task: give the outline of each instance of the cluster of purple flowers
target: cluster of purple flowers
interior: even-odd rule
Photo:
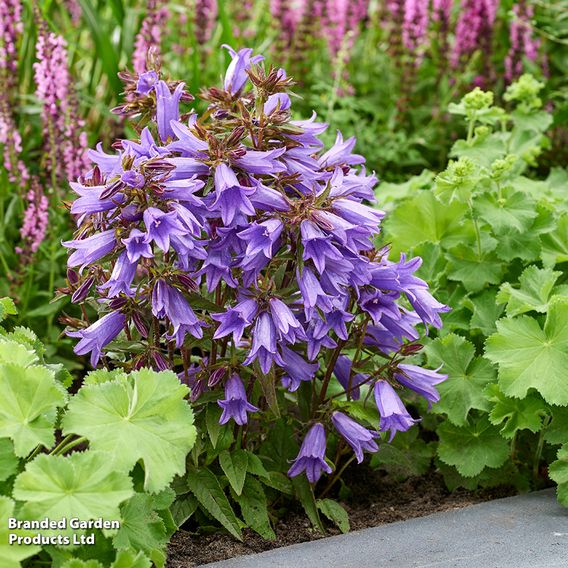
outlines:
[[[93,367],[118,335],[140,347],[121,364],[134,367],[174,368],[191,387],[194,401],[206,390],[223,390],[221,423],[247,424],[248,416],[266,406],[267,400],[256,393],[255,407],[250,401],[258,375],[294,393],[306,382],[313,386],[312,425],[289,475],[305,471],[312,482],[330,468],[325,461],[325,423],[329,422],[362,461],[364,450],[376,451],[378,433],[367,429],[329,403],[328,386],[334,375],[344,390],[344,399],[357,399],[365,388],[373,388],[381,419],[380,432],[407,430],[416,420],[411,417],[397,393],[405,386],[434,403],[439,398],[434,386],[446,376],[401,362],[418,347],[418,325],[441,327],[440,313],[449,309],[431,297],[426,283],[414,275],[422,260],[418,258],[389,261],[386,250],[373,246],[384,213],[370,205],[377,178],[364,170],[364,158],[354,152],[355,138],[344,139],[339,132],[333,146],[326,151],[318,137],[327,127],[313,116],[308,120],[291,120],[288,89],[292,83],[282,68],[266,70],[250,49],[229,50],[232,58],[221,87],[204,90],[200,96],[210,104],[205,114],[182,113],[179,101],[190,100],[183,83],[166,83],[154,70],[139,74],[130,108],[154,109],[152,121],[141,131],[139,140],[117,140],[114,154],[105,153],[100,146],[89,154],[95,165],[71,185],[78,196],[70,208],[79,225],[74,239],[63,244],[73,250],[68,260],[70,293],[74,302],[83,302],[92,292],[104,316],[88,327],[79,326],[68,334],[79,339],[75,352],[90,355]],[[113,354],[120,365],[120,349]]]

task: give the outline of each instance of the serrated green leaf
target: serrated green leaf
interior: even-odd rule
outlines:
[[[248,467],[248,456],[246,451],[241,449],[230,452],[226,450],[219,455],[219,463],[229,482],[234,491],[238,495],[240,495],[243,489],[244,484]]]
[[[85,520],[101,517],[107,520],[120,520],[119,505],[133,494],[131,479],[125,473],[113,470],[106,454],[96,452],[86,451],[63,456],[41,454],[27,464],[25,470],[16,477],[13,494],[16,499],[25,502],[19,515],[25,519],[40,519],[46,517],[57,520],[66,517],[72,512],[75,517]],[[70,528],[66,532],[74,532]]]
[[[460,245],[451,249],[448,255],[449,261],[447,275],[448,279],[460,282],[468,292],[477,292],[481,290],[489,284],[496,284],[500,283],[505,269],[504,263],[499,260],[490,252],[498,243],[490,237],[486,236],[482,250],[482,254],[480,259],[476,246]]]
[[[541,245],[542,243],[541,257],[545,266],[552,267],[556,264],[568,261],[568,214],[564,214],[558,221],[554,230],[541,236]]]
[[[339,528],[342,533],[347,533],[350,529],[349,517],[345,509],[337,502],[331,499],[319,499],[316,501],[317,507],[323,515],[331,521]]]
[[[211,515],[219,522],[237,539],[242,540],[242,537],[239,522],[233,510],[216,477],[210,470],[205,468],[198,471],[189,471],[187,475],[187,482],[188,486],[199,502],[203,509]]]
[[[561,444],[568,443],[568,407],[557,406],[550,407],[552,419],[545,431],[544,436],[545,441],[551,444]]]
[[[508,316],[513,317],[533,310],[544,314],[548,310],[549,300],[554,288],[557,279],[561,276],[561,272],[551,270],[550,268],[541,269],[535,266],[530,266],[523,271],[519,279],[519,289],[515,288],[508,283],[503,284],[500,289],[496,299],[500,303],[507,303],[506,310]]]
[[[193,413],[184,399],[188,391],[173,372],[157,373],[146,368],[130,374],[128,379],[118,378],[109,382],[84,386],[70,401],[67,413],[63,420],[63,429],[66,434],[75,433],[88,438],[93,449],[108,452],[114,467],[128,471],[140,460],[144,462],[145,478],[144,487],[147,492],[158,492],[165,488],[176,474],[182,474],[185,470],[185,458],[195,442],[196,431],[193,425]]]
[[[181,527],[196,511],[199,505],[197,500],[192,494],[186,494],[177,498],[175,502],[172,505],[171,510],[174,521],[178,527]]]
[[[503,230],[498,236],[498,245],[495,252],[499,259],[509,262],[517,258],[528,262],[532,262],[538,259],[541,252],[541,246],[539,241],[534,235],[532,228],[523,232],[519,232],[513,229]]]
[[[485,467],[496,468],[504,464],[509,456],[510,449],[508,443],[501,435],[498,428],[490,424],[487,418],[482,417],[477,420],[464,426],[457,426],[447,422],[440,425],[437,430],[439,438],[438,454],[441,460],[447,464],[455,466],[460,475],[467,477],[477,476]]]
[[[474,207],[480,218],[491,226],[495,233],[499,234],[504,231],[513,230],[520,232],[528,230],[537,215],[535,203],[529,196],[520,192],[515,192],[511,189],[503,191],[503,197],[499,198],[495,193],[484,193],[476,199]]]
[[[247,470],[251,473],[265,479],[269,479],[269,475],[262,462],[258,456],[251,452],[247,450],[248,462]]]
[[[92,559],[88,560],[84,560],[76,558],[69,560],[62,565],[62,568],[104,568],[104,566],[97,560]]]
[[[17,310],[13,300],[7,297],[3,297],[5,298],[0,298],[0,322],[7,318],[8,316],[17,314]]]
[[[503,319],[496,323],[498,331],[486,340],[485,356],[499,366],[498,376],[501,390],[508,396],[524,398],[530,388],[535,388],[549,404],[568,405],[568,300],[556,299],[551,304],[543,330],[535,319],[527,316],[522,316],[512,319]]]
[[[260,482],[253,477],[247,477],[241,494],[234,493],[233,497],[240,506],[243,518],[246,524],[266,540],[274,540],[276,536],[271,526],[268,513],[268,509],[266,497],[264,491]]]
[[[484,388],[495,379],[495,372],[488,360],[481,357],[475,357],[475,348],[471,343],[462,337],[454,334],[448,334],[442,338],[438,338],[426,346],[426,352],[429,366],[437,367],[443,365],[442,372],[447,374],[448,378],[437,386],[441,397],[439,402],[435,405],[433,410],[437,413],[446,413],[450,421],[457,425],[466,425],[467,417],[471,409],[488,410],[489,405],[484,395]]]
[[[99,384],[119,379],[126,379],[127,375],[120,369],[109,370],[103,369],[96,369],[98,370],[91,371],[86,374],[83,380],[83,385],[88,385]]]
[[[2,521],[0,524],[0,565],[3,568],[20,568],[20,562],[32,556],[41,550],[40,546],[9,543],[9,535],[14,534],[21,536],[33,536],[33,532],[13,529],[8,529],[7,519],[14,516],[14,501],[5,496],[0,495],[0,518]]]
[[[4,481],[16,473],[18,469],[19,461],[14,452],[14,446],[12,441],[7,438],[0,438],[0,481]]]
[[[296,495],[296,496],[302,505],[313,527],[325,534],[325,529],[320,518],[315,498],[313,489],[305,475],[299,475],[291,479]]]
[[[137,493],[121,506],[121,526],[113,539],[113,545],[118,549],[131,549],[144,551],[159,568],[164,566],[166,558],[166,552],[167,538],[165,525],[155,509],[154,496],[143,493]]]
[[[486,392],[487,399],[494,404],[489,415],[489,419],[492,424],[497,425],[503,424],[500,431],[503,436],[509,439],[513,437],[518,430],[527,429],[534,433],[540,431],[542,427],[542,420],[547,414],[546,403],[538,396],[529,394],[526,398],[520,399],[506,397],[500,390],[498,384],[492,384],[487,387]]]
[[[20,457],[26,457],[38,444],[49,448],[55,443],[54,426],[58,407],[62,407],[67,399],[60,384],[56,382],[52,372],[42,366],[30,366],[26,368],[18,365],[5,364],[0,366],[0,391],[2,395],[0,399],[0,437],[10,437],[14,442],[15,453]]]
[[[126,550],[117,551],[117,555],[115,560],[112,564],[110,568],[151,568],[151,561],[146,557],[142,551]]]
[[[568,508],[568,443],[559,449],[557,456],[557,460],[550,465],[549,470],[549,477],[558,484],[557,489],[558,501]]]
[[[282,493],[289,495],[294,495],[294,489],[292,483],[288,477],[284,474],[280,472],[270,471],[268,474],[268,478],[263,478],[261,479],[264,484]]]
[[[0,335],[0,364],[12,364],[19,365],[23,367],[27,367],[39,362],[39,359],[36,353],[31,347],[22,344],[15,341],[5,340]]]
[[[504,307],[496,302],[496,291],[490,290],[473,297],[465,299],[463,303],[473,313],[469,323],[470,330],[479,330],[486,336],[496,331],[496,322],[502,314]]]

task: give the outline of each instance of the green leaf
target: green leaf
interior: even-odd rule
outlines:
[[[69,516],[70,512],[76,517],[83,520],[94,519],[101,517],[107,520],[120,520],[119,504],[133,495],[131,479],[125,473],[114,470],[107,454],[89,451],[84,451],[65,456],[58,456],[41,454],[27,464],[25,470],[16,479],[13,493],[16,500],[25,501],[20,514],[25,519],[40,519],[46,517],[53,519],[60,519]]]
[[[276,536],[271,526],[268,513],[268,509],[266,497],[264,491],[260,482],[253,477],[249,476],[246,480],[241,494],[234,493],[233,497],[240,507],[243,518],[246,524],[266,540],[274,540]]]
[[[478,255],[477,247],[463,244],[456,247],[452,248],[448,256],[449,261],[447,275],[448,279],[462,283],[468,292],[477,292],[485,288],[489,284],[500,284],[505,268],[504,263],[499,260],[492,254],[484,252],[484,246],[482,249],[481,259]],[[492,249],[497,244],[494,239],[487,238],[484,242],[487,243],[487,248]]]
[[[76,558],[69,560],[62,565],[62,568],[105,568],[102,564],[96,560],[92,559],[88,560],[84,560]]]
[[[475,349],[473,345],[462,337],[454,334],[448,334],[442,338],[438,338],[425,347],[429,366],[437,367],[443,365],[442,372],[448,374],[448,378],[437,386],[441,396],[440,401],[435,405],[433,410],[437,413],[446,413],[450,421],[457,425],[466,425],[468,413],[472,409],[489,410],[489,406],[483,392],[485,387],[495,379],[495,373],[490,363],[482,357],[475,357]]]
[[[196,511],[199,505],[197,500],[192,494],[186,494],[177,498],[173,504],[171,510],[174,521],[178,527],[181,527]]]
[[[122,550],[117,553],[115,561],[112,564],[110,568],[151,568],[151,561],[146,557],[142,551],[126,550]]]
[[[535,266],[530,266],[523,271],[519,279],[520,288],[514,288],[509,282],[502,285],[496,298],[497,303],[507,303],[506,312],[509,317],[516,316],[533,310],[544,314],[548,309],[549,299],[557,279],[561,276],[561,272],[551,270],[550,268],[541,269]]]
[[[504,464],[509,456],[510,449],[508,443],[500,434],[499,429],[490,424],[487,418],[483,417],[462,427],[446,422],[440,425],[437,430],[439,438],[438,454],[441,460],[447,464],[455,466],[458,472],[465,477],[472,477],[478,475],[485,467],[496,468]]]
[[[568,508],[568,443],[559,449],[557,456],[557,460],[550,465],[549,470],[549,477],[558,484],[557,490],[557,494],[559,502]]]
[[[473,161],[464,157],[457,161],[450,161],[446,170],[442,172],[436,177],[434,191],[435,195],[445,203],[455,201],[466,202],[470,199],[472,191],[479,180],[479,169]]]
[[[18,469],[19,461],[14,452],[14,446],[12,441],[7,438],[0,438],[0,482],[4,481],[16,473]]]
[[[83,380],[83,385],[88,385],[99,384],[112,381],[118,379],[126,379],[127,375],[120,369],[109,370],[103,369],[96,369],[98,370],[91,371],[86,374]]]
[[[555,230],[541,236],[541,245],[542,243],[541,257],[545,266],[552,267],[556,264],[568,261],[568,214],[564,214],[558,221]]]
[[[130,374],[129,379],[119,378],[109,382],[84,386],[70,401],[68,411],[63,420],[64,433],[75,433],[88,438],[93,449],[107,452],[114,467],[129,471],[139,460],[143,461],[145,473],[144,489],[148,492],[158,492],[165,488],[176,474],[182,474],[185,470],[186,456],[194,444],[196,436],[192,411],[184,399],[188,391],[173,372],[156,373],[147,368]]]
[[[242,541],[242,537],[239,522],[234,512],[215,475],[208,469],[205,468],[198,471],[189,471],[187,475],[187,482],[188,486],[199,502],[201,506],[232,534],[236,538]]]
[[[240,495],[243,489],[247,472],[249,459],[246,451],[241,449],[240,449],[230,452],[226,450],[219,455],[219,463],[229,482],[234,491],[238,495]]]
[[[206,411],[206,425],[208,434],[213,448],[216,448],[220,432],[223,427],[219,422],[220,417],[222,412],[222,409],[216,405],[208,404]]]
[[[552,419],[545,431],[544,436],[546,442],[554,445],[568,443],[568,407],[558,406],[552,406],[551,409]]]
[[[531,262],[537,260],[541,252],[541,246],[539,240],[535,238],[533,228],[524,232],[519,232],[513,229],[504,230],[498,236],[499,243],[494,253],[502,260],[509,262],[514,259],[518,258],[527,262]]]
[[[316,501],[317,507],[321,513],[338,527],[342,533],[347,533],[350,529],[349,517],[345,509],[337,502],[331,499],[319,499]]]
[[[294,495],[294,489],[292,483],[288,477],[283,473],[274,471],[270,471],[268,474],[268,478],[263,478],[261,479],[264,484],[282,493],[289,495]]]
[[[14,544],[9,544],[9,535],[14,534],[21,536],[33,536],[33,532],[14,529],[8,529],[7,519],[14,516],[14,501],[5,496],[0,495],[0,531],[0,565],[3,568],[20,568],[20,562],[25,559],[39,552],[41,548],[35,545]]]
[[[15,453],[20,457],[26,457],[38,444],[50,448],[55,442],[54,431],[57,409],[65,404],[66,397],[62,388],[55,380],[52,372],[43,367],[37,366],[24,367],[17,365],[6,364],[0,366],[0,391],[2,395],[0,399],[0,437],[9,437],[14,441]]]
[[[505,396],[500,390],[498,384],[493,384],[487,386],[486,393],[487,399],[494,404],[489,415],[489,419],[492,424],[497,425],[503,424],[500,432],[506,438],[511,439],[515,434],[519,430],[527,429],[534,433],[540,431],[542,427],[542,420],[547,414],[547,406],[541,398],[535,395],[529,395],[525,398],[521,399],[515,399]]]
[[[446,248],[456,245],[463,241],[464,235],[464,213],[463,204],[456,202],[442,207],[431,191],[422,191],[409,201],[404,201],[384,221],[385,237],[388,241],[392,241],[391,257],[398,260],[400,253],[425,242],[430,242]]]
[[[314,494],[313,489],[305,475],[302,474],[291,479],[296,495],[296,496],[302,505],[308,517],[314,528],[318,529],[321,533],[325,533],[325,529],[320,518]]]
[[[477,198],[475,202],[474,208],[482,220],[489,224],[497,234],[511,229],[520,232],[528,230],[537,215],[534,201],[528,196],[520,192],[513,193],[511,189],[504,191],[501,200],[495,193],[485,193]]]
[[[496,322],[501,315],[504,309],[502,305],[496,302],[496,292],[493,290],[489,290],[478,295],[464,300],[463,303],[473,314],[469,323],[470,330],[479,330],[483,335],[487,336],[496,331]]]
[[[568,405],[568,299],[556,299],[551,304],[543,330],[535,319],[524,315],[513,319],[503,319],[496,323],[498,332],[489,337],[486,342],[485,357],[499,365],[499,385],[504,394],[514,397],[524,398],[530,388],[535,388],[549,404]]]
[[[120,529],[113,538],[113,545],[118,549],[131,549],[144,551],[159,568],[165,566],[167,538],[164,522],[155,510],[154,496],[143,493],[137,493],[121,506],[121,514],[122,520]]]
[[[5,363],[19,365],[23,367],[27,367],[39,362],[39,359],[35,351],[29,346],[10,340],[5,340],[0,335],[0,364]]]
[[[253,453],[247,450],[248,462],[247,470],[251,473],[265,479],[269,479],[269,474],[262,463],[259,457]]]
[[[3,297],[5,298],[0,298],[0,322],[7,318],[8,316],[17,314],[17,310],[13,300],[7,297]]]

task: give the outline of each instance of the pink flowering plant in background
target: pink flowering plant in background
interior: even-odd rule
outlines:
[[[408,408],[401,400],[421,397],[431,404],[439,399],[436,387],[446,376],[415,364],[414,355],[421,349],[420,338],[430,326],[441,327],[440,313],[450,309],[433,298],[426,283],[414,275],[422,260],[403,256],[395,263],[387,259],[388,250],[374,245],[384,213],[373,205],[376,176],[364,169],[364,157],[354,152],[355,138],[344,138],[340,132],[331,148],[324,148],[318,137],[327,127],[314,116],[306,120],[291,120],[291,80],[283,69],[266,68],[252,49],[228,50],[232,58],[221,86],[202,90],[199,97],[209,105],[200,116],[187,105],[193,98],[183,82],[166,81],[158,68],[125,77],[128,101],[114,112],[137,117],[141,130],[138,138],[117,140],[109,154],[101,145],[88,153],[94,164],[70,185],[77,195],[70,208],[78,226],[73,239],[63,243],[68,249],[68,292],[74,302],[97,308],[94,321],[68,319],[67,334],[76,339],[75,354],[89,356],[92,367],[174,369],[182,383],[188,384],[202,438],[193,466],[226,469],[226,450],[264,457],[261,468],[296,478],[303,475],[314,485],[324,473],[329,477],[321,491],[328,491],[347,464],[379,450],[382,438],[409,429],[418,419],[415,403]],[[279,453],[269,449],[274,442],[284,445]]]

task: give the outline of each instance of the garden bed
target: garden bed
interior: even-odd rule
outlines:
[[[349,471],[353,493],[348,503],[343,503],[348,511],[352,531],[423,516],[438,512],[462,508],[477,503],[514,495],[516,491],[510,487],[500,487],[475,491],[458,490],[450,494],[439,474],[430,474],[401,481],[384,476],[380,472],[359,466]],[[189,531],[193,528],[190,522],[172,538],[169,548],[167,568],[189,568],[238,556],[257,553],[281,547],[340,534],[338,529],[331,525],[327,525],[328,535],[323,535],[312,528],[305,514],[300,510],[291,511],[275,523],[276,540],[266,541],[252,531],[244,530],[244,542],[239,542],[226,533],[196,534]]]

